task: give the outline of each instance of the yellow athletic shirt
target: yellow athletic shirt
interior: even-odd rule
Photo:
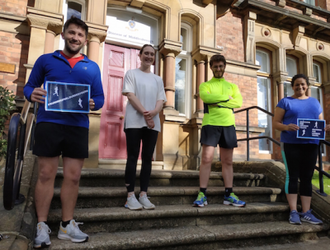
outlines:
[[[235,117],[233,111],[234,108],[238,108],[242,106],[242,97],[240,93],[239,88],[234,84],[227,81],[223,78],[217,78],[213,77],[210,81],[205,82],[200,85],[199,90],[199,94],[204,103],[204,116],[202,126],[208,125],[219,126],[230,126],[235,125]],[[229,98],[232,97],[232,99]]]

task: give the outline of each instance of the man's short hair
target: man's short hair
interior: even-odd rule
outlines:
[[[219,54],[215,54],[217,55],[213,55],[211,58],[209,64],[210,62],[210,67],[212,67],[213,63],[216,62],[223,62],[226,67],[226,60],[224,56]]]
[[[74,16],[70,16],[72,17],[66,21],[64,25],[63,32],[67,31],[65,30],[70,26],[68,25],[74,24],[83,29],[84,31],[85,29],[86,38],[88,34],[88,27],[86,23],[80,19]]]

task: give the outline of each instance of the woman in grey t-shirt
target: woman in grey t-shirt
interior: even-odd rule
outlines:
[[[147,196],[147,192],[151,171],[152,163],[152,157],[160,128],[159,112],[163,109],[163,104],[166,100],[163,82],[161,78],[151,72],[151,67],[155,60],[155,50],[152,45],[145,44],[140,50],[139,55],[141,62],[141,66],[137,69],[129,70],[125,75],[122,94],[128,97],[128,103],[126,109],[124,125],[124,130],[126,135],[127,153],[127,158],[125,174],[125,182],[128,194],[125,207],[134,210],[139,210],[143,208],[148,209],[154,209],[155,205],[150,202]],[[142,154],[141,152],[142,163],[140,177],[140,191],[139,200],[136,199],[134,192],[136,173],[137,160],[139,155],[141,142],[142,142]]]

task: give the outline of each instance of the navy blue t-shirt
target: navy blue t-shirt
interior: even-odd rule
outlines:
[[[283,119],[283,124],[287,125],[292,123],[298,125],[297,120],[298,118],[313,119],[319,119],[319,115],[323,112],[320,104],[318,100],[312,97],[308,97],[307,99],[298,99],[290,97],[285,98],[281,99],[277,106],[278,107],[284,109],[285,113]],[[314,139],[303,139],[297,138],[297,131],[281,131],[281,142],[295,144],[318,144],[320,140]]]

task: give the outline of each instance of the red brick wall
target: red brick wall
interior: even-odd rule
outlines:
[[[0,12],[3,12],[17,15],[21,16],[25,16],[26,14],[26,8],[28,4],[28,2],[32,2],[31,1],[25,0],[0,0]]]
[[[229,11],[225,16],[221,17],[217,20],[216,28],[217,38],[217,45],[224,47],[222,54],[228,59],[244,62],[244,52],[243,29],[243,25],[241,17],[232,15]]]
[[[15,74],[1,72],[0,77],[0,85],[6,86],[14,92],[19,97],[23,98],[23,89],[25,82],[26,69],[23,65],[27,63],[28,50],[29,42],[29,37],[24,35],[5,32],[0,32],[0,62],[15,64]]]

